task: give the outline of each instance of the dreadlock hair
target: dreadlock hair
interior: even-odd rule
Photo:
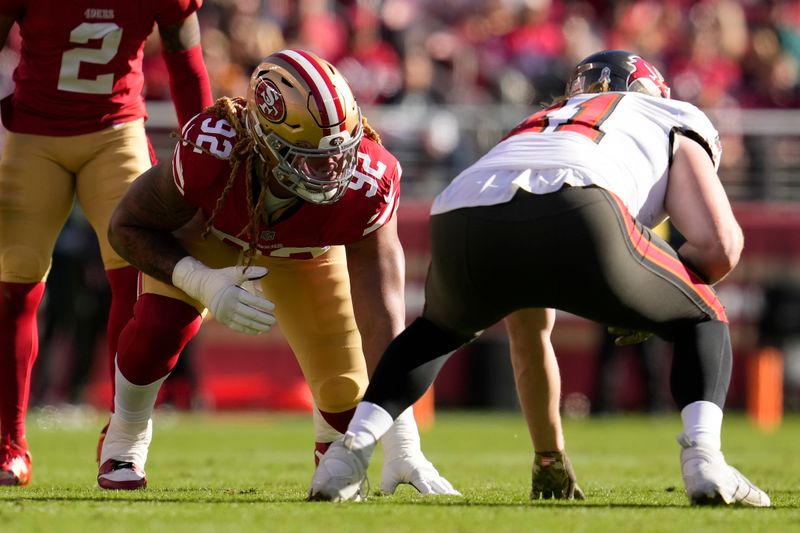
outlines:
[[[257,156],[255,140],[246,127],[242,119],[246,105],[242,99],[221,97],[213,105],[206,108],[203,112],[212,113],[218,118],[223,119],[232,125],[237,135],[237,140],[228,159],[232,167],[226,185],[216,201],[214,209],[208,219],[202,234],[203,239],[210,234],[213,222],[233,187],[240,165],[244,161],[246,168],[245,176],[252,176],[254,158]],[[257,248],[259,223],[266,199],[267,190],[272,168],[267,168],[259,177],[261,187],[258,198],[254,201],[252,187],[246,187],[246,195],[249,220],[247,226],[235,237],[240,237],[246,234],[248,241],[248,248],[244,251],[245,266],[250,266],[257,252]],[[379,134],[369,124],[366,118],[362,116],[363,135],[382,146],[383,144]],[[220,156],[174,132],[173,137],[207,154],[220,159]]]
[[[245,107],[243,100],[226,97],[221,97],[212,105],[206,108],[204,112],[213,114],[218,118],[226,120],[235,129],[237,136],[237,141],[227,159],[230,163],[231,169],[227,182],[222,192],[216,201],[214,209],[206,222],[202,237],[206,238],[211,232],[213,222],[224,204],[227,197],[232,189],[240,167],[243,161],[246,167],[245,176],[252,176],[253,160],[256,156],[255,141],[252,136],[247,130],[242,118]],[[267,182],[270,172],[265,172],[261,178],[262,183],[258,199],[254,203],[252,188],[246,186],[246,195],[249,218],[248,225],[236,237],[247,234],[249,245],[244,254],[246,266],[250,266],[255,255],[258,232],[259,214],[263,208],[266,196]],[[207,154],[222,160],[220,156],[178,134],[177,137],[180,142],[186,143]]]
[[[373,141],[382,146],[383,144],[380,136],[369,124],[366,117],[362,116],[362,123],[363,133],[364,137],[368,138]]]

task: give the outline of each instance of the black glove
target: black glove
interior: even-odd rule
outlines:
[[[614,343],[618,346],[624,346],[641,343],[645,341],[653,335],[651,332],[626,328],[612,327],[607,327],[608,333],[615,336]]]
[[[532,500],[541,499],[575,499],[584,500],[585,496],[578,484],[572,466],[565,451],[535,452],[532,473],[532,487],[530,496]]]

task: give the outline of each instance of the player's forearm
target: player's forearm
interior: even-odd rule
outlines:
[[[369,374],[371,375],[389,344],[404,328],[404,321],[398,317],[405,316],[401,311],[390,311],[391,306],[386,306],[369,313],[373,315],[369,320],[365,320],[362,314],[362,320],[357,320],[358,325],[361,335],[364,354]]]
[[[689,242],[684,243],[678,250],[678,254],[686,265],[697,273],[709,284],[714,284],[720,281],[731,272],[738,262],[741,253],[743,240],[741,233],[737,226],[736,231],[732,231],[730,238],[724,239],[714,245],[705,244],[699,245]]]
[[[163,54],[170,76],[170,91],[179,121],[181,127],[194,116],[213,103],[212,94],[209,78],[203,59],[202,52],[199,45],[191,49]]]
[[[560,391],[560,376],[554,354],[545,355],[543,366],[538,362],[534,364],[527,352],[512,343],[511,354],[515,378],[521,406],[528,425],[535,451],[556,451],[564,449],[564,440],[559,411]]]
[[[564,449],[564,440],[559,410],[561,385],[558,365],[550,337],[555,321],[555,312],[549,309],[530,308],[517,311],[507,316],[504,322],[509,336],[512,367],[521,406],[524,414],[535,451],[557,451]]]
[[[169,232],[119,224],[112,224],[109,230],[109,242],[116,252],[125,260],[142,272],[165,283],[172,284],[172,273],[178,261],[189,254]]]

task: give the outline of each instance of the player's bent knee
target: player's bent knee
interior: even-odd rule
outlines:
[[[133,351],[145,356],[151,352],[176,353],[181,351],[185,345],[198,330],[202,321],[201,315],[191,305],[177,300],[149,294],[144,294],[137,302],[134,313],[134,317],[123,330],[120,341],[120,351]]]
[[[348,375],[336,376],[326,378],[315,384],[310,384],[318,406],[320,410],[333,413],[345,411],[354,407],[362,398],[367,386],[367,379],[365,375],[363,379]]]
[[[15,283],[33,283],[41,281],[45,278],[50,266],[50,258],[46,254],[39,250],[24,246],[11,246],[0,251],[0,281]]]

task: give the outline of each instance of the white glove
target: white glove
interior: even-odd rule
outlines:
[[[394,422],[390,429],[384,433],[381,439],[385,460],[382,471],[381,491],[387,494],[393,494],[399,484],[408,483],[424,495],[461,495],[447,479],[443,477],[421,451],[420,439],[412,408],[408,407]]]
[[[249,293],[240,286],[245,282],[262,278],[268,273],[265,267],[230,267],[219,269],[210,268],[191,256],[186,256],[177,263],[172,274],[172,284],[208,308],[217,320],[234,330],[252,335],[269,331],[276,321],[272,313],[275,307],[273,303],[262,296]]]
[[[406,483],[412,486],[423,495],[429,496],[438,495],[448,495],[461,496],[460,492],[454,488],[448,480],[439,474],[435,467],[425,458],[423,454],[419,453],[412,456],[403,456],[394,458],[384,463],[382,474],[381,491],[386,494],[393,494],[399,484]]]

